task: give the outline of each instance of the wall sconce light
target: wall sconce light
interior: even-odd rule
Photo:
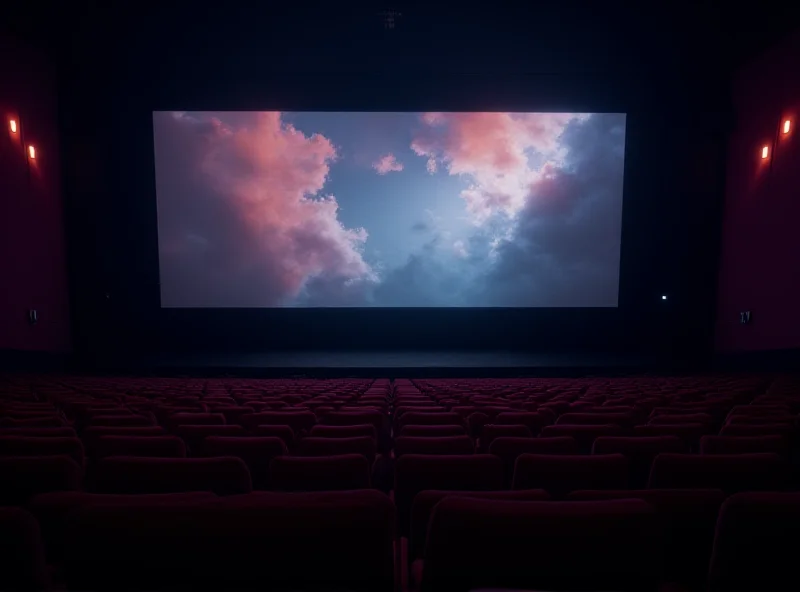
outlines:
[[[787,119],[783,121],[782,132],[785,135],[789,133],[791,129],[792,123],[790,119]]]
[[[766,160],[769,156],[769,147],[768,145],[764,145],[761,150],[761,158]]]
[[[36,157],[36,153],[35,148],[33,145],[29,145],[28,148],[28,152],[29,158],[34,161]]]
[[[11,133],[16,134],[18,130],[17,123],[15,119],[9,119],[9,128]]]

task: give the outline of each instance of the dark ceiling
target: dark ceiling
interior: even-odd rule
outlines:
[[[787,3],[768,0],[748,5],[720,0],[638,2],[560,0],[556,2],[459,3],[445,2],[346,2],[277,2],[164,3],[157,9],[145,9],[140,3],[96,5],[85,2],[57,3],[50,9],[38,2],[22,3],[6,12],[11,31],[49,48],[63,65],[87,59],[122,60],[145,67],[167,61],[178,68],[203,61],[205,68],[234,67],[243,61],[264,71],[334,71],[366,72],[381,71],[469,73],[633,73],[656,70],[690,70],[724,75],[792,30],[798,11]],[[394,29],[385,29],[382,12],[388,10],[399,12]]]

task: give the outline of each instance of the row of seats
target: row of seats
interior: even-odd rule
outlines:
[[[43,491],[74,490],[60,495],[149,498],[155,495],[216,495],[215,504],[258,496],[308,496],[333,494],[250,492],[253,488],[295,491],[364,490],[375,486],[394,498],[393,533],[402,587],[433,582],[442,590],[455,576],[435,577],[437,561],[423,570],[428,529],[439,501],[460,491],[499,502],[563,504],[600,499],[639,499],[656,508],[661,523],[670,499],[681,508],[695,507],[686,499],[716,499],[717,507],[703,515],[714,525],[723,497],[740,491],[796,489],[798,388],[791,377],[710,377],[558,380],[399,381],[187,380],[53,377],[0,377],[0,474],[15,484],[6,502],[25,505]],[[668,579],[686,584],[703,580],[709,560],[694,554],[692,578],[671,565]],[[557,584],[539,583],[561,590],[568,578]],[[692,488],[680,494],[674,488]]]
[[[389,497],[375,490],[314,493],[256,493],[219,498],[209,493],[129,496],[79,493],[54,493],[38,496],[25,509],[0,507],[0,587],[15,590],[46,590],[56,576],[68,590],[187,590],[196,588],[307,590],[396,590],[394,507]],[[467,591],[489,586],[557,590],[659,590],[665,582],[707,580],[709,591],[785,589],[793,576],[800,529],[800,493],[744,493],[726,498],[721,490],[669,490],[614,492],[579,491],[564,501],[552,501],[542,489],[519,492],[458,492],[426,491],[417,496],[408,558],[414,583],[421,591]]]

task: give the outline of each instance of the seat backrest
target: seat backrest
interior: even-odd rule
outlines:
[[[409,560],[422,558],[431,514],[438,503],[448,497],[465,497],[483,499],[529,501],[541,501],[550,499],[549,495],[545,490],[501,491],[459,491],[425,490],[416,495],[412,505],[409,535],[408,554]]]
[[[104,505],[79,508],[67,518],[65,530],[66,550],[64,577],[68,588],[78,590],[123,588],[133,590],[179,589],[338,589],[362,592],[391,592],[393,588],[393,533],[394,509],[388,497],[376,491],[348,491],[340,494],[328,492],[316,495],[261,493],[225,498],[215,502],[195,501],[176,506],[156,505]]]
[[[129,414],[107,414],[93,416],[89,419],[86,427],[112,426],[119,427],[152,426],[156,424],[152,416],[146,415]]]
[[[91,481],[97,493],[133,494],[140,493],[173,493],[197,491],[207,491],[222,495],[246,493],[252,490],[251,476],[245,463],[238,457],[186,458],[112,457],[99,460],[94,469]]]
[[[549,590],[577,589],[592,590],[655,590],[661,576],[662,555],[658,519],[652,506],[640,500],[621,500],[589,502],[506,501],[451,497],[441,501],[433,511],[427,540],[421,590],[427,592],[441,590],[466,591],[484,588],[499,588]]]
[[[362,454],[345,454],[336,456],[314,457],[277,457],[272,460],[270,466],[270,480],[272,488],[279,491],[287,491],[302,492],[368,489],[370,485],[370,468],[368,460]]]
[[[719,488],[729,494],[746,491],[780,490],[787,485],[789,475],[787,463],[777,454],[772,453],[719,455],[693,455],[664,453],[658,455],[654,461],[648,485],[649,488]]]
[[[237,425],[181,425],[174,428],[173,432],[185,442],[188,448],[189,453],[193,456],[204,456],[205,453],[203,447],[205,439],[210,436],[244,436],[248,435],[248,431],[244,427]]]
[[[211,425],[213,426],[226,425],[226,417],[221,413],[195,412],[180,412],[169,415],[164,422],[170,431],[175,432],[179,426],[196,425]]]
[[[82,468],[69,456],[60,456],[30,457],[0,457],[0,481],[2,485],[0,489],[0,505],[21,506],[37,494],[56,491],[75,491],[80,489],[82,484]]]
[[[100,458],[112,456],[129,456],[175,458],[184,458],[186,454],[186,447],[183,440],[175,436],[126,436],[111,435],[98,437],[94,449],[95,457]]]
[[[624,430],[621,426],[616,425],[574,424],[559,424],[544,427],[541,432],[541,436],[547,438],[568,436],[574,438],[578,444],[580,452],[586,454],[590,453],[595,440],[599,437],[610,436],[620,436],[625,435]]]
[[[618,425],[622,427],[628,427],[633,425],[633,413],[607,413],[566,413],[558,417],[556,421],[556,425]]]
[[[546,455],[524,454],[517,457],[512,485],[513,489],[544,489],[556,496],[561,496],[573,491],[584,489],[625,489],[629,483],[628,462],[624,455],[618,454],[596,455]]]
[[[241,416],[240,421],[243,426],[251,430],[260,425],[285,425],[291,427],[296,436],[299,433],[308,431],[318,422],[314,412],[302,410],[304,411],[267,411]]]
[[[664,452],[685,453],[689,452],[689,448],[686,442],[676,436],[654,436],[650,437],[600,437],[595,440],[592,450],[592,454],[613,454],[617,453],[625,455],[628,460],[631,480],[630,487],[635,488],[642,488],[646,486],[654,458],[660,453]]]
[[[203,443],[203,453],[209,457],[236,457],[241,459],[247,466],[250,472],[254,488],[261,490],[270,488],[270,464],[272,459],[287,454],[286,444],[280,438],[269,436],[235,437],[223,436],[208,436]]]
[[[492,424],[499,425],[524,425],[531,431],[532,435],[538,435],[542,427],[552,423],[552,418],[549,414],[534,412],[518,412],[501,412],[493,419]]]
[[[463,425],[464,421],[458,413],[446,412],[421,412],[414,411],[408,412],[397,418],[396,422],[397,428],[401,429],[405,426],[410,425]]]
[[[487,491],[504,489],[504,469],[502,461],[497,456],[476,454],[472,455],[428,455],[406,454],[397,459],[395,467],[395,485],[394,490],[398,516],[398,524],[404,536],[408,531],[411,508],[414,498],[419,492],[432,489],[449,490]]]
[[[333,456],[345,454],[360,454],[364,456],[371,465],[375,460],[377,449],[377,445],[374,438],[367,436],[357,436],[359,437],[341,438],[308,437],[300,439],[293,453],[299,456]]]
[[[703,436],[700,441],[700,454],[730,454],[753,453],[765,453],[769,452],[779,454],[784,457],[788,456],[790,449],[790,442],[787,437],[779,435],[773,436],[742,437],[722,436]]]
[[[136,505],[171,504],[175,505],[202,500],[206,501],[220,499],[211,492],[172,493],[166,494],[137,494],[129,495],[88,493],[83,491],[44,493],[33,498],[27,507],[39,523],[47,552],[48,563],[60,563],[64,555],[64,526],[66,518],[71,512],[80,507],[102,505]]]
[[[70,457],[77,463],[82,466],[84,462],[84,448],[82,442],[76,437],[40,437],[18,436],[6,436],[0,435],[0,457],[41,456],[48,456],[65,455]]]
[[[68,438],[77,437],[75,430],[71,427],[4,427],[0,433],[5,436],[34,437],[45,437]]]
[[[47,569],[44,546],[36,519],[28,512],[19,508],[8,508],[0,507],[0,564],[0,590],[25,590],[32,591],[49,589],[50,585]]]
[[[406,437],[441,437],[466,435],[466,430],[463,425],[405,425],[399,432],[399,436]]]
[[[324,425],[320,424],[313,426],[309,434],[311,437],[332,438],[347,438],[365,436],[377,438],[378,432],[373,424],[350,425]]]
[[[480,436],[479,443],[479,451],[483,453],[488,452],[491,444],[497,438],[502,437],[525,438],[532,438],[533,434],[528,426],[520,424],[488,424],[483,426]]]
[[[395,439],[395,454],[398,458],[406,454],[427,454],[442,455],[471,454],[475,453],[473,440],[468,436],[463,435],[459,436],[429,437],[418,437],[402,436]]]
[[[713,553],[709,569],[708,592],[720,592],[752,590],[778,590],[786,588],[787,583],[796,580],[797,557],[800,547],[800,493],[742,493],[731,496],[722,505],[719,515]]]
[[[567,501],[581,501],[623,499],[640,499],[652,505],[658,513],[665,538],[665,576],[667,581],[675,582],[690,590],[702,589],[705,583],[713,544],[715,528],[720,507],[727,495],[720,489],[637,489],[635,490],[587,490],[572,492],[567,497]]]

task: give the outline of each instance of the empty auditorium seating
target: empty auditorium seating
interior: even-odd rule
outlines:
[[[549,499],[549,494],[545,490],[497,491],[458,491],[426,490],[418,493],[414,498],[411,513],[409,534],[408,555],[410,561],[422,558],[431,515],[435,507],[439,502],[448,497],[467,497],[481,499],[529,501],[539,501]]]
[[[779,590],[792,587],[797,575],[796,565],[800,544],[800,493],[742,493],[731,496],[721,505],[709,574],[709,592],[742,592],[752,590]]]
[[[31,514],[20,508],[0,508],[0,590],[35,592],[49,589],[50,580],[47,570],[44,545],[40,535],[40,529],[36,519]]]
[[[645,487],[648,481],[653,461],[658,454],[666,452],[681,453],[688,452],[688,446],[684,441],[676,436],[655,436],[651,437],[600,437],[595,440],[592,451],[593,454],[612,454],[617,453],[622,454],[628,459],[630,476],[630,487],[635,489]]]
[[[462,435],[460,436],[424,437],[401,436],[395,439],[395,454],[398,458],[406,454],[429,454],[442,455],[473,454],[475,450],[473,440],[468,436]]]
[[[708,578],[712,590],[774,589],[790,576],[791,558],[769,550],[785,534],[792,538],[797,488],[800,381],[784,376],[448,379],[296,379],[0,376],[0,506],[24,506],[37,522],[49,566],[45,573],[32,545],[23,544],[18,566],[4,563],[0,578],[24,571],[26,580],[61,590],[223,588],[380,590],[389,588],[451,590],[519,586],[540,590],[645,590],[660,582],[662,590],[701,591]],[[740,544],[741,537],[764,539],[764,549]],[[324,543],[310,540],[318,527],[324,532]],[[730,495],[739,502],[719,511]]]
[[[657,513],[662,531],[665,557],[664,576],[667,582],[676,583],[690,590],[702,589],[705,583],[709,562],[711,555],[718,512],[727,494],[720,490],[690,489],[640,489],[636,490],[575,491],[567,496],[567,500],[574,501],[623,499],[640,499],[652,505]]]
[[[24,505],[27,501],[37,494],[56,491],[71,491],[80,490],[82,483],[82,468],[69,456],[43,456],[39,457],[0,457],[0,506]]]
[[[525,453],[519,456],[515,464],[512,485],[513,489],[544,489],[555,496],[562,496],[572,491],[584,489],[626,489],[629,483],[628,460],[622,454],[587,455],[546,455]]]
[[[482,589],[577,590],[656,590],[662,575],[663,561],[657,516],[652,506],[641,500],[622,500],[591,502],[555,502],[491,500],[451,497],[441,501],[435,508],[430,522],[421,580],[422,591],[468,591]]]
[[[186,456],[186,447],[183,440],[175,436],[130,436],[109,435],[99,437],[95,443],[93,451],[96,458],[102,458],[112,456],[128,456],[174,458],[182,458]]]
[[[789,478],[788,467],[778,454],[770,453],[701,455],[663,453],[657,456],[653,463],[648,487],[657,489],[662,488],[718,488],[730,493],[748,491],[757,491],[780,490],[786,486]]]
[[[395,478],[394,491],[400,529],[402,534],[407,533],[411,509],[415,495],[424,490],[454,490],[483,491],[500,490],[504,488],[504,469],[502,461],[494,455],[429,455],[407,454],[397,459],[395,470]]]
[[[349,490],[368,489],[371,484],[369,461],[362,454],[341,454],[343,455],[316,457],[277,457],[272,460],[270,466],[270,482],[272,488],[279,491],[299,492]]]
[[[124,506],[104,505],[79,508],[69,516],[65,529],[66,550],[65,579],[69,588],[77,590],[108,589],[149,590],[192,589],[343,589],[357,591],[391,592],[393,588],[393,506],[386,496],[374,491],[349,491],[344,493],[298,494],[267,493],[233,497],[210,504],[200,501],[173,506],[142,504]]]
[[[101,493],[131,494],[140,493],[172,493],[196,491],[207,491],[222,495],[246,493],[252,490],[252,484],[250,474],[246,464],[238,457],[190,458],[111,457],[98,461],[94,468],[91,481],[96,492]]]
[[[47,456],[65,455],[71,457],[79,466],[84,464],[84,448],[82,442],[76,437],[50,437],[8,436],[0,435],[0,457]]]
[[[376,442],[374,438],[367,436],[357,436],[355,437],[343,438],[307,437],[300,440],[297,444],[294,453],[300,456],[333,456],[345,454],[361,454],[367,459],[370,465],[374,463],[377,449]]]

